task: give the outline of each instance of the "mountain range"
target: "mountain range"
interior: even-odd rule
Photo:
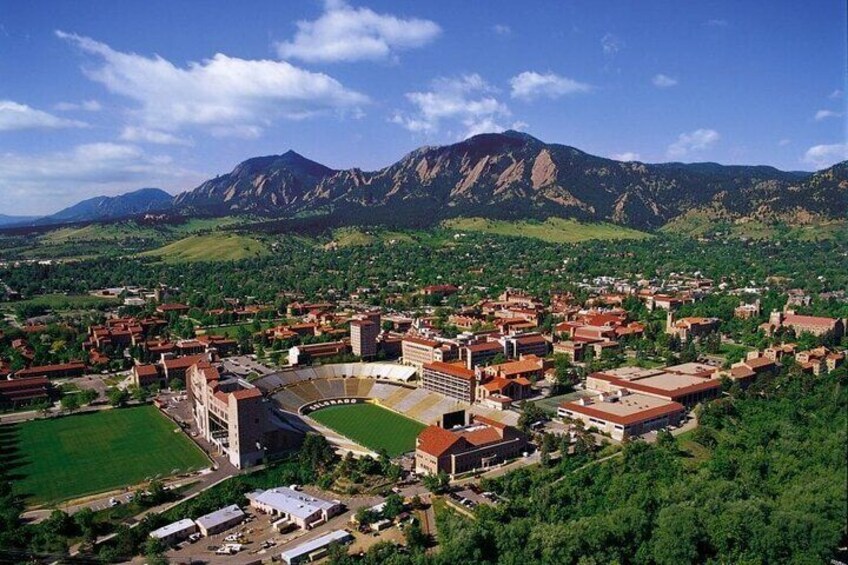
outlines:
[[[179,215],[216,215],[247,213],[277,218],[320,214],[351,223],[379,223],[390,218],[392,223],[434,223],[450,217],[475,215],[493,218],[569,217],[587,221],[604,221],[647,230],[657,229],[673,220],[695,213],[723,219],[752,218],[799,223],[845,217],[848,206],[848,161],[815,173],[783,171],[767,166],[727,166],[714,163],[661,163],[623,162],[591,155],[570,146],[545,143],[525,133],[510,131],[498,134],[481,134],[451,145],[418,148],[386,168],[369,172],[356,168],[339,171],[315,162],[292,151],[279,155],[247,159],[228,172],[174,197],[158,189],[144,189],[117,197],[97,197],[37,221],[49,223],[108,219],[155,211]]]

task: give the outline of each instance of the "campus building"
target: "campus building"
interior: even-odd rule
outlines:
[[[427,426],[416,439],[415,472],[421,475],[436,474],[443,472],[452,475],[484,469],[521,455],[527,446],[527,439],[517,428],[479,416],[473,415],[468,425],[448,430],[435,425]]]
[[[404,336],[401,345],[401,351],[403,363],[414,366],[420,371],[424,364],[436,362],[446,362],[457,358],[457,351],[455,345],[415,336]]]
[[[339,500],[326,500],[286,487],[278,487],[262,491],[260,490],[247,494],[251,507],[269,515],[289,522],[304,530],[308,530],[327,522],[331,518],[343,512],[345,508]]]
[[[367,320],[353,320],[350,324],[350,333],[352,353],[364,360],[376,358],[377,350],[377,341],[380,331],[380,326],[378,321]]]
[[[614,392],[597,394],[591,397],[583,397],[578,400],[561,404],[558,410],[558,416],[582,421],[586,428],[597,428],[599,432],[610,434],[612,438],[620,441],[628,437],[637,436],[653,430],[679,425],[686,408],[680,403],[644,394],[632,393],[624,387]]]
[[[245,381],[230,377],[222,377],[216,368],[207,361],[201,359],[188,370],[187,388],[191,402],[194,420],[202,437],[220,449],[234,466],[241,469],[258,464],[266,457],[295,446],[301,437],[275,426],[260,391]]]
[[[7,408],[17,408],[21,406],[29,405],[43,401],[48,400],[51,392],[51,384],[47,377],[40,376],[34,377],[21,378],[10,380],[0,380],[0,407]]]
[[[787,310],[784,312],[775,311],[771,313],[769,321],[761,326],[765,330],[768,335],[772,335],[778,328],[792,328],[797,335],[807,332],[819,337],[830,332],[837,341],[845,334],[845,324],[842,319],[813,316],[800,315],[791,310]]]
[[[422,377],[422,386],[426,389],[471,404],[476,399],[476,373],[458,364],[439,362],[423,364]]]
[[[85,363],[81,361],[72,361],[67,363],[36,366],[20,370],[15,373],[15,378],[17,379],[34,377],[61,378],[79,377],[84,375],[86,367]]]
[[[586,387],[600,392],[615,392],[621,389],[625,389],[671,402],[677,402],[689,408],[702,401],[714,398],[721,393],[721,381],[716,376],[716,367],[694,363],[686,363],[666,368],[646,369],[635,367],[624,367],[591,374],[586,378]]]

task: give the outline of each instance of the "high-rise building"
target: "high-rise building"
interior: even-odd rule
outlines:
[[[351,343],[352,353],[357,356],[363,359],[373,359],[377,353],[377,340],[380,330],[379,322],[375,322],[367,319],[365,320],[353,320],[350,324]]]

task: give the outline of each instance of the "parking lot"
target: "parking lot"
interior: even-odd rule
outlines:
[[[237,356],[225,358],[221,361],[223,366],[226,371],[234,374],[239,377],[245,378],[252,373],[260,376],[264,376],[272,373],[277,370],[258,362],[248,355]]]
[[[242,506],[249,517],[239,525],[228,530],[193,542],[185,541],[167,553],[167,557],[174,563],[183,563],[194,562],[247,564],[267,560],[277,556],[285,549],[298,545],[334,530],[345,529],[352,533],[355,539],[349,548],[352,553],[366,550],[377,542],[390,540],[402,542],[403,534],[396,525],[378,533],[360,533],[349,521],[359,507],[371,507],[383,501],[382,497],[372,496],[345,497],[321,491],[307,486],[304,491],[319,497],[340,499],[346,507],[346,511],[332,518],[328,522],[308,531],[297,530],[281,534],[272,529],[271,524],[277,519]],[[222,547],[236,544],[241,546],[241,550],[233,554],[218,554]]]

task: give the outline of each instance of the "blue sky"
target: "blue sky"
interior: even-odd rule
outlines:
[[[2,2],[0,13],[0,214],[44,214],[97,194],[116,194],[144,186],[158,186],[176,194],[253,156],[281,153],[291,148],[331,167],[381,168],[418,146],[451,143],[478,132],[518,128],[546,141],[571,145],[594,154],[627,160],[766,164],[789,170],[813,170],[846,159],[846,10],[844,1],[659,1],[599,2],[529,1],[422,2],[374,0],[199,2],[113,0],[77,2]]]

